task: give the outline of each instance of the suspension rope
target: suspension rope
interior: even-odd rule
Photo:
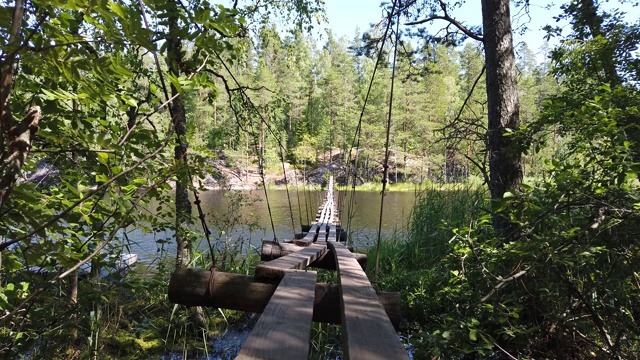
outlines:
[[[297,199],[298,211],[300,222],[300,226],[302,227],[303,222],[302,218],[302,214],[300,201],[299,190],[299,186],[298,184],[296,171],[297,167],[297,163],[295,160],[293,164],[294,168],[294,181],[296,189],[296,195]]]
[[[231,77],[246,101],[252,109],[258,116],[267,129],[274,137],[282,150],[284,148],[280,140],[271,128],[248,95],[224,60],[220,56],[217,51],[213,50],[213,53],[220,62]],[[269,203],[263,169],[261,169],[261,175],[263,183],[263,186],[271,223],[272,230],[274,234],[274,242],[278,242],[276,235],[274,223],[270,205]],[[287,182],[286,171],[284,173],[285,186],[289,202],[290,212],[292,212]],[[292,230],[295,236],[295,225]],[[260,158],[262,158],[262,148],[260,154]],[[293,215],[291,215],[292,221],[293,223]],[[284,170],[284,163],[283,168]]]
[[[306,183],[307,164],[305,160],[303,175],[303,192],[305,195],[305,204],[306,214],[307,224],[310,225],[310,217],[309,213],[310,201],[309,196],[310,198],[309,190]]]
[[[356,147],[356,152],[354,162],[354,166],[352,188],[352,193],[349,199],[347,226],[347,233],[349,233],[350,228],[355,209],[355,190],[357,179],[359,151],[361,136],[361,130],[363,118],[377,70],[382,58],[384,49],[384,45],[387,39],[391,24],[391,20],[394,14],[396,7],[396,1],[393,1],[391,12],[388,15],[388,19],[384,34],[381,39],[381,44],[368,87],[356,130],[349,152],[347,174],[347,185],[348,181],[349,167],[351,166],[352,152],[353,148]]]
[[[377,283],[378,279],[380,253],[381,249],[381,231],[383,216],[384,204],[384,200],[386,193],[386,189],[388,173],[388,169],[390,134],[394,89],[395,78],[399,36],[400,13],[398,13],[396,21],[396,27],[394,51],[392,72],[390,94],[386,132],[385,153],[385,157],[383,167],[383,173],[380,210],[379,222],[378,227],[377,242],[376,259],[374,277],[374,283]]]
[[[263,147],[259,145],[259,141],[256,135],[254,138],[255,142],[258,152],[258,159],[259,173],[261,177],[265,199],[267,206],[271,226],[273,233],[273,238],[272,242],[277,243],[279,242],[276,235],[275,227],[267,190],[264,171],[264,164]],[[251,128],[254,130],[250,122],[250,124]]]
[[[295,226],[294,217],[290,194],[288,188],[288,182],[286,173],[285,162],[285,152],[283,148],[282,147],[280,148],[281,152],[281,161],[283,172],[287,197],[288,201],[290,217],[291,220],[293,235],[295,239]],[[295,168],[294,170],[294,179],[295,177]]]
[[[266,126],[269,131],[274,137],[278,143],[282,150],[283,146],[280,140],[263,117],[251,100],[251,99],[246,93],[244,89],[225,62],[218,53],[216,50],[211,50],[230,75],[243,96],[243,101],[248,102],[250,106],[255,112]],[[276,235],[274,223],[265,182],[264,171],[260,166],[264,161],[262,154],[262,149],[261,147],[259,158],[259,167],[266,200],[272,229],[274,236],[273,241],[278,242]],[[291,207],[287,182],[286,171],[284,177],[287,194],[289,201],[290,212],[292,212]],[[179,1],[179,5],[187,12],[187,11],[181,1]],[[198,24],[194,23],[197,29],[202,32],[202,30]],[[295,236],[295,225],[292,230]],[[292,220],[293,218],[293,214],[291,214]]]
[[[261,156],[262,152],[258,140],[258,134],[256,133],[252,123],[249,121],[250,130],[245,129],[242,125],[238,116],[239,111],[235,107],[230,97],[229,101],[229,105],[232,110],[234,115],[236,118],[236,124],[239,129],[247,133],[251,134],[254,141],[253,145],[256,151],[258,158],[258,164],[259,172],[264,189],[265,199],[266,202],[272,229],[274,234],[273,242],[277,242],[277,238],[275,236],[275,232],[273,219],[269,200],[268,195],[265,184],[264,173],[259,171],[262,169],[262,163]],[[242,96],[241,98],[243,102],[246,102],[246,98],[241,94]]]

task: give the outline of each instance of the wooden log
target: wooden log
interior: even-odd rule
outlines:
[[[188,306],[203,306],[258,313],[262,313],[277,287],[277,282],[269,281],[242,274],[234,274],[217,271],[214,276],[213,294],[208,294],[207,289],[210,277],[210,270],[185,268],[176,270],[170,280],[168,294],[169,301],[173,303]],[[339,300],[340,298],[338,286],[324,283],[317,283],[315,290],[315,299],[313,317],[314,322],[339,324],[341,320]],[[401,294],[394,292],[378,292],[379,299],[394,327],[398,328],[402,319],[401,306]]]
[[[316,272],[300,272],[288,272],[283,278],[241,349],[235,360],[261,359],[266,360],[297,359],[304,359],[308,357],[314,304],[315,287],[317,276]]]
[[[272,241],[266,240],[262,242],[261,257],[261,261],[269,261],[303,249],[302,247],[288,243],[275,243]],[[308,265],[310,267],[332,270],[336,270],[335,258],[330,251],[329,251]],[[368,260],[367,254],[353,253],[354,258],[357,260],[363,270],[366,271]],[[349,251],[353,252],[353,247],[348,247]]]
[[[348,250],[340,242],[327,242],[328,246],[333,250],[338,266],[341,302],[340,303],[342,318],[342,343],[344,351],[345,359],[381,360],[396,359],[409,360],[408,354],[401,343],[396,332],[381,303],[378,296],[366,276]]]

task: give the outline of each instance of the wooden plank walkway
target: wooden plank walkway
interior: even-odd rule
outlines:
[[[333,187],[333,177],[330,177],[328,190],[323,205],[318,211],[315,222],[304,238],[294,241],[300,249],[257,266],[255,276],[259,279],[282,279],[276,291],[249,338],[242,349],[238,359],[307,359],[309,347],[310,321],[309,309],[313,309],[316,272],[304,272],[304,268],[320,257],[335,256],[335,267],[338,272],[341,323],[342,327],[344,358],[369,360],[408,359],[408,355],[375,291],[362,268],[351,252],[339,241],[337,227],[339,220]]]
[[[304,238],[293,244],[262,244],[268,253],[263,255],[269,260],[256,267],[255,276],[232,274],[193,269],[180,269],[173,273],[169,288],[169,300],[191,306],[207,306],[222,307],[244,311],[263,312],[236,359],[305,359],[309,357],[311,326],[313,320],[340,322],[342,327],[342,338],[343,359],[381,360],[410,359],[395,330],[393,324],[398,325],[401,319],[400,294],[381,293],[380,298],[370,283],[363,269],[366,264],[366,256],[362,254],[354,255],[339,240],[339,220],[331,176],[323,207],[319,208],[316,220]],[[338,285],[318,284],[316,272],[306,270],[311,263],[326,269],[338,271]],[[328,294],[327,287],[333,287],[333,295]],[[386,310],[379,298],[385,299]],[[358,262],[364,259],[364,265]]]
[[[315,289],[317,276],[316,272],[289,272],[283,278],[245,343],[236,359],[262,359],[271,360],[294,359],[307,359],[309,352],[309,340],[311,329],[314,305]]]
[[[317,224],[314,224],[310,229],[308,233],[306,234],[304,238],[296,240],[294,240],[294,244],[301,246],[308,246],[315,241],[319,227]]]

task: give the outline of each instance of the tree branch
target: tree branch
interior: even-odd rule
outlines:
[[[485,302],[498,290],[510,282],[518,279],[526,274],[530,268],[531,267],[528,267],[524,269],[513,275],[503,279],[497,284],[491,290],[488,294],[481,299],[481,302]]]
[[[422,20],[406,23],[404,24],[408,26],[413,25],[418,25],[426,23],[435,20],[444,20],[455,26],[466,35],[471,38],[478,41],[482,42],[484,41],[483,37],[473,32],[457,21],[453,18],[448,15],[445,10],[445,14],[441,16],[439,15],[434,15]]]
[[[66,271],[57,275],[49,281],[47,285],[40,288],[32,293],[20,304],[0,318],[0,325],[2,325],[8,320],[14,316],[27,304],[33,302],[33,300],[48,288],[78,269],[83,265],[87,263],[98,254],[111,242],[121,228],[126,227],[127,217],[137,206],[142,199],[152,190],[157,188],[161,184],[167,181],[168,177],[175,172],[171,172],[154,183],[153,185],[146,189],[127,211],[116,226],[111,232],[108,238],[99,243],[95,250],[93,252],[70,268]],[[163,146],[156,152],[154,154],[165,148]],[[171,139],[170,135],[167,139]]]
[[[31,152],[34,153],[40,153],[59,154],[72,152],[97,153],[116,153],[116,150],[102,149],[77,148],[69,148],[65,149],[32,149]]]
[[[166,138],[159,148],[154,151],[137,162],[131,167],[123,171],[110,179],[95,189],[90,191],[84,196],[43,224],[29,232],[15,239],[6,242],[0,243],[0,252],[4,250],[13,244],[20,242],[38,233],[60,219],[67,215],[72,210],[90,198],[94,196],[113,183],[117,180],[123,177],[139,167],[148,160],[158,155],[169,145],[174,127],[169,127],[169,131]]]
[[[37,32],[37,31],[44,22],[48,18],[49,14],[45,12],[38,21],[33,28],[33,29],[19,47],[9,53],[6,57],[9,58],[15,58],[15,57],[18,52],[26,47],[28,47],[28,43]]]

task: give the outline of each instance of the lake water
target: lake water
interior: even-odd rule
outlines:
[[[267,204],[263,190],[228,192],[224,190],[213,190],[200,193],[202,204],[215,246],[222,247],[225,242],[240,244],[242,252],[252,251],[253,246],[259,251],[262,240],[271,240],[275,237],[271,226]],[[291,211],[286,190],[268,190],[268,195],[275,231],[275,236],[279,240],[293,239],[294,233],[301,233],[301,224],[308,224],[312,221],[325,193],[321,191],[302,191],[290,190]],[[381,196],[379,192],[371,192],[357,191],[355,195],[353,208],[349,208],[352,191],[339,197],[342,227],[347,228],[348,213],[353,214],[349,230],[350,244],[357,248],[369,247],[376,242],[380,212]],[[139,263],[151,264],[161,256],[175,256],[175,243],[172,233],[167,231],[145,234],[131,226],[127,230],[129,245],[126,251],[138,254]],[[389,238],[395,231],[405,231],[417,194],[411,190],[406,192],[389,192],[385,195],[382,228],[382,238]],[[199,222],[193,231],[203,233]],[[206,241],[197,245],[206,250]],[[239,197],[243,197],[243,202],[234,201]],[[295,230],[292,225],[291,215],[292,211]],[[194,205],[194,215],[198,214]]]

